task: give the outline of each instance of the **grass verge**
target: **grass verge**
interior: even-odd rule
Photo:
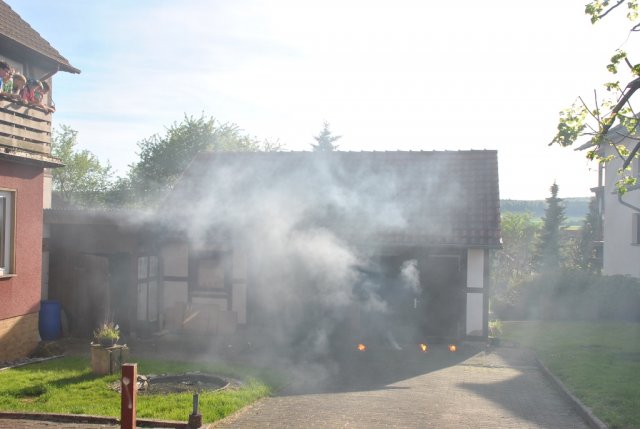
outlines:
[[[514,341],[524,346],[533,348],[544,363],[574,394],[611,428],[640,428],[640,324],[634,323],[599,322],[511,322],[503,322],[502,339],[508,341]]]
[[[52,413],[84,414],[119,417],[120,413],[120,394],[111,389],[109,385],[118,379],[119,375],[105,376],[97,376],[92,373],[88,358],[67,357],[7,370],[0,372],[0,408],[4,411],[18,411]],[[200,394],[200,412],[207,423],[223,418],[250,403],[269,394],[278,387],[280,380],[272,374],[261,370],[224,365],[153,361],[141,359],[138,363],[138,373],[146,374],[182,373],[192,371],[200,371],[239,379],[244,382],[240,388],[214,392],[204,392]],[[192,407],[192,393],[187,393],[160,395],[138,395],[137,417],[144,418],[186,421]]]

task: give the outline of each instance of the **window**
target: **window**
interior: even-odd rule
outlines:
[[[632,216],[632,244],[636,245],[640,244],[640,213],[633,213]]]
[[[137,312],[137,321],[157,322],[158,318],[158,271],[159,273],[158,256],[142,256],[138,257],[138,276],[137,287],[138,291]]]
[[[13,221],[14,215],[13,206],[14,208],[15,193],[10,191],[0,190],[0,276],[12,274],[13,250],[13,232],[14,226]]]

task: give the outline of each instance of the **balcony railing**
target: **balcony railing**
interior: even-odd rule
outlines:
[[[13,100],[4,94],[0,94],[0,147],[29,152],[35,154],[50,155],[51,151],[51,114],[38,107],[24,104],[20,101]]]

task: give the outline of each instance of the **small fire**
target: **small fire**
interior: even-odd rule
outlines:
[[[457,350],[457,346],[453,344],[451,344],[448,346],[448,350],[451,352],[456,352]]]
[[[428,347],[427,344],[421,343],[420,346],[420,348],[422,352],[426,352],[428,351]]]
[[[364,344],[360,343],[357,345],[357,349],[362,352],[364,352],[366,350],[366,346]]]

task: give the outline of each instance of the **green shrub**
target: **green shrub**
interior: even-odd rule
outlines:
[[[640,321],[640,280],[627,276],[602,276],[576,270],[565,270],[552,273],[539,274],[519,284],[516,290],[516,297],[510,301],[492,301],[492,310],[498,318],[505,320],[599,320]]]
[[[94,340],[98,343],[105,345],[113,345],[118,341],[119,337],[119,326],[112,322],[108,322],[104,321],[93,333]]]

